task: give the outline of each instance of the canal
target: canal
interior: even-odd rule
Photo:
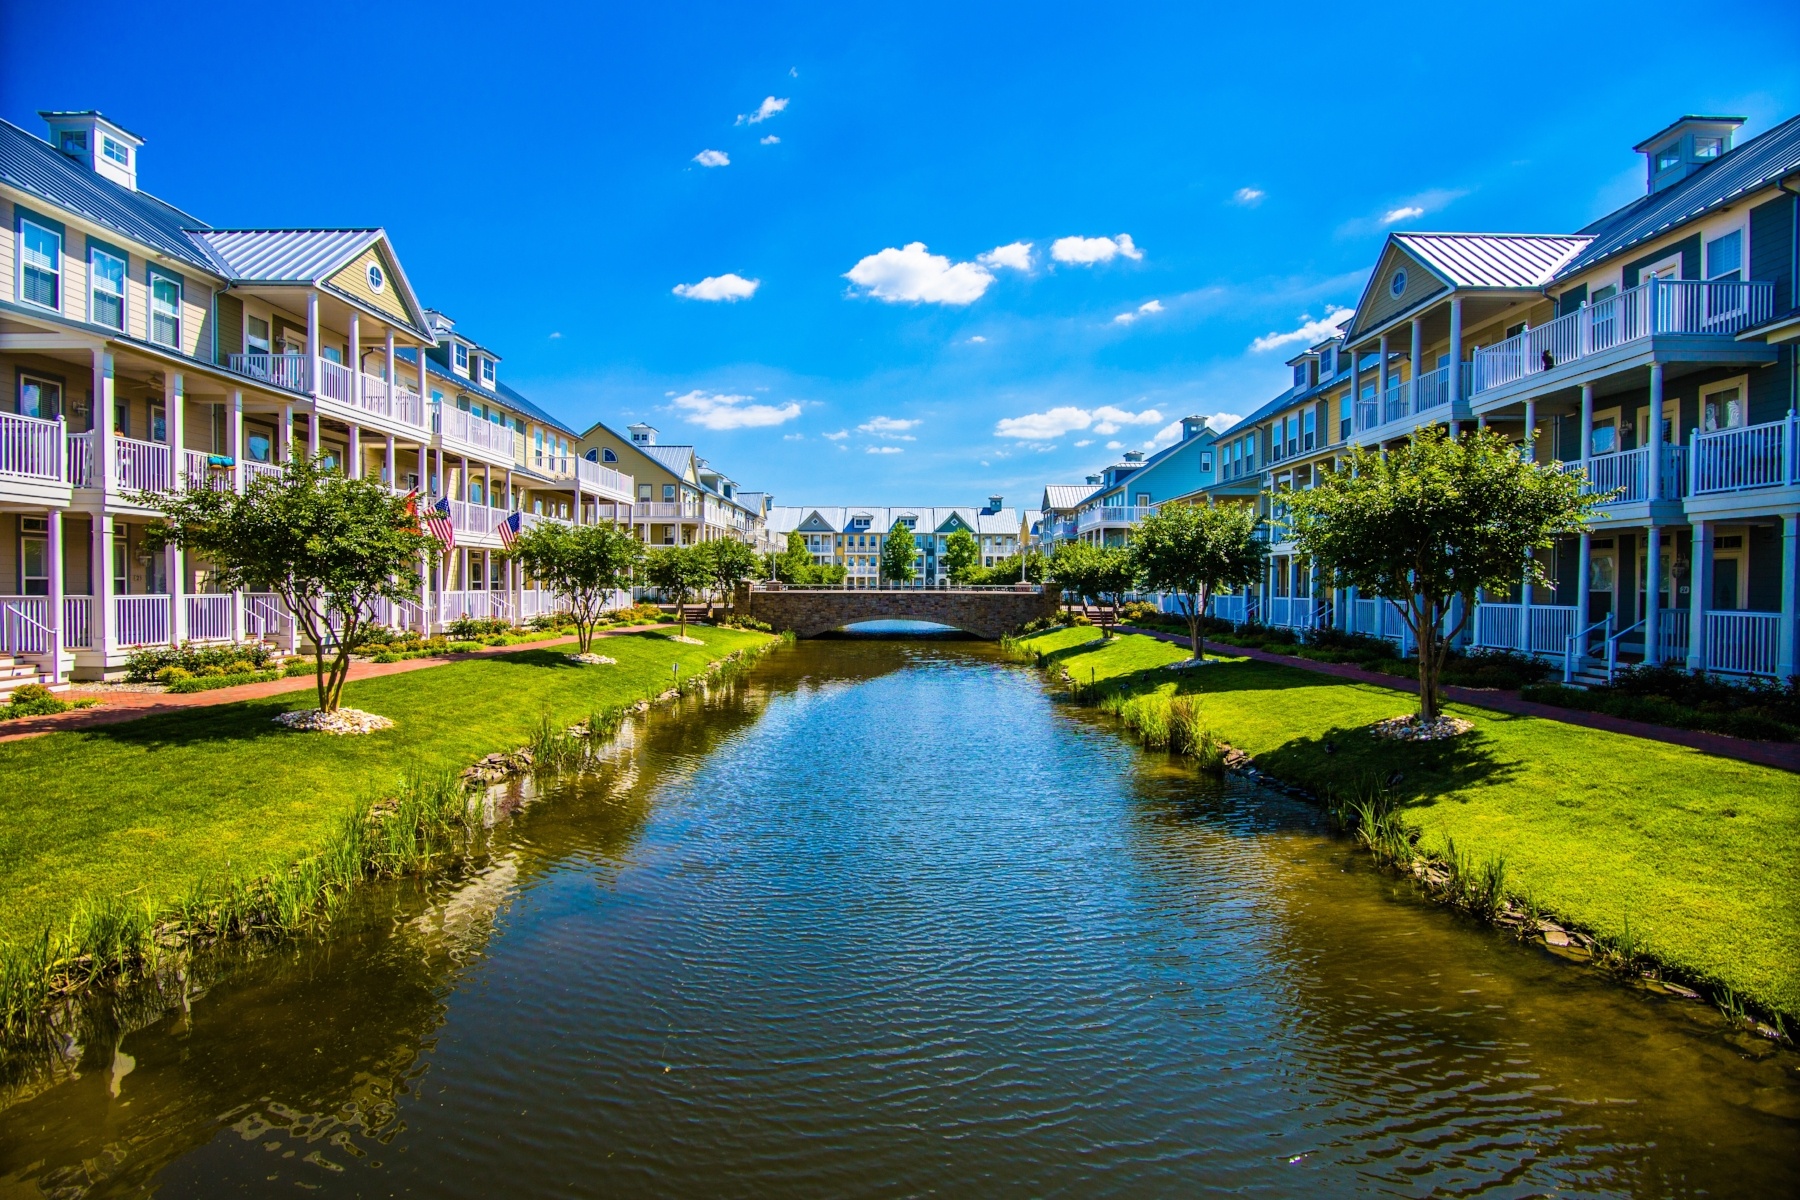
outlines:
[[[497,830],[490,856],[457,877],[371,888],[327,937],[262,952],[197,983],[187,1005],[128,1016],[0,1112],[0,1194],[212,1196],[313,1190],[335,1195],[878,1196],[1456,1195],[1771,1196],[1800,1193],[1800,1083],[1793,1057],[1727,1031],[1709,1009],[1620,988],[1415,899],[1406,885],[1376,872],[1306,804],[1247,784],[1211,782],[1055,701],[1037,675],[969,642],[835,641],[784,648],[732,684],[628,728],[618,756],[594,774],[553,784]]]

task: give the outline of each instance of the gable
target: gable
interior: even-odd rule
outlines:
[[[400,294],[400,277],[385,249],[384,243],[379,240],[328,279],[332,287],[398,322],[412,325],[412,319]],[[371,266],[379,273],[381,288],[377,290],[371,277]]]
[[[832,532],[831,527],[817,511],[809,514],[806,519],[801,522],[797,529],[808,532]]]
[[[1449,291],[1445,282],[1422,260],[1390,241],[1367,285],[1353,323],[1355,336],[1380,325],[1432,296]],[[1406,271],[1404,286],[1396,296],[1392,289],[1395,272]]]
[[[951,533],[959,530],[973,532],[972,528],[957,512],[952,512],[948,518],[938,526],[937,532],[944,533]]]

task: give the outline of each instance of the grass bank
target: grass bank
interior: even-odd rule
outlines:
[[[1452,859],[1504,864],[1505,893],[1611,944],[1625,945],[1682,974],[1794,1018],[1800,1007],[1800,779],[1789,773],[1634,737],[1459,705],[1447,710],[1474,723],[1474,731],[1449,743],[1405,744],[1374,739],[1364,727],[1415,708],[1413,695],[1243,658],[1178,673],[1159,669],[1188,656],[1185,649],[1141,635],[1122,635],[1105,644],[1095,629],[1066,628],[1021,639],[1018,645],[1085,686],[1198,697],[1202,724],[1270,774],[1326,798],[1385,788],[1422,849]]]
[[[349,809],[403,793],[407,783],[459,772],[486,754],[528,745],[546,718],[561,727],[669,688],[676,663],[684,679],[731,653],[768,644],[765,634],[695,626],[703,645],[681,645],[658,633],[609,637],[602,646],[617,666],[578,666],[568,662],[566,648],[529,650],[347,684],[343,704],[393,718],[395,729],[349,738],[287,732],[272,723],[276,713],[313,705],[310,691],[180,712],[97,729],[56,733],[0,745],[0,796],[6,797],[0,829],[0,942],[27,944],[66,924],[82,906],[128,904],[139,912],[170,910],[210,884],[283,873],[324,846]]]

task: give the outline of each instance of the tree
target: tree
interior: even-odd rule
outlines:
[[[815,564],[802,534],[790,530],[784,551],[764,556],[764,567],[775,580],[794,586],[835,586],[841,584],[847,576],[847,568],[838,564]]]
[[[1136,564],[1129,549],[1124,546],[1103,546],[1098,549],[1093,585],[1095,590],[1103,600],[1110,600],[1113,620],[1103,624],[1103,638],[1110,638],[1124,594],[1136,589],[1137,583]]]
[[[1440,709],[1440,676],[1449,646],[1471,617],[1477,589],[1506,591],[1524,581],[1548,585],[1542,562],[1528,557],[1531,551],[1549,549],[1553,535],[1585,531],[1595,509],[1610,497],[1581,493],[1581,477],[1525,460],[1517,447],[1487,429],[1453,441],[1439,427],[1416,432],[1406,445],[1380,453],[1354,449],[1309,490],[1281,490],[1295,547],[1315,563],[1330,587],[1352,588],[1393,602],[1417,642],[1421,719],[1435,721]],[[1445,628],[1454,598],[1462,597],[1461,614],[1452,628]]]
[[[678,612],[679,636],[685,637],[685,613],[687,600],[710,587],[713,576],[710,558],[703,545],[685,545],[658,548],[649,552],[645,559],[644,576],[647,583],[676,605]]]
[[[1144,588],[1173,595],[1189,627],[1192,659],[1204,659],[1202,617],[1211,598],[1217,589],[1247,586],[1259,579],[1267,556],[1267,543],[1257,535],[1262,522],[1252,505],[1166,504],[1135,527],[1131,550]]]
[[[1100,593],[1098,585],[1100,566],[1100,552],[1093,544],[1081,541],[1065,541],[1057,544],[1051,555],[1046,569],[1050,579],[1065,592],[1073,592],[1081,600],[1084,614],[1091,599],[1097,599]]]
[[[739,582],[755,573],[757,566],[757,555],[751,546],[732,537],[701,544],[710,570],[713,593],[729,600]]]
[[[141,502],[162,509],[164,521],[148,527],[146,541],[152,552],[172,544],[208,559],[221,586],[228,590],[272,591],[279,596],[312,646],[319,708],[327,713],[338,709],[352,653],[376,624],[380,605],[418,599],[420,564],[436,560],[440,543],[423,531],[408,501],[372,479],[351,479],[314,461],[294,461],[278,475],[259,476],[242,492],[205,490],[141,495]]]
[[[980,552],[978,542],[968,531],[959,529],[947,536],[943,562],[952,583],[961,584],[968,583],[973,572],[980,569]]]
[[[884,581],[900,584],[910,583],[917,575],[916,561],[918,556],[913,530],[902,521],[897,519],[884,540],[879,557],[880,578]]]
[[[579,653],[586,654],[590,649],[593,631],[612,595],[631,586],[632,575],[642,562],[645,547],[628,530],[612,524],[568,525],[547,521],[525,528],[514,541],[508,555],[520,563],[521,569],[563,597],[576,623]]]
[[[1021,555],[1015,554],[997,561],[992,568],[974,567],[967,573],[966,582],[976,585],[1001,586],[1023,582],[1043,583],[1046,557],[1035,550],[1024,555],[1022,564]]]

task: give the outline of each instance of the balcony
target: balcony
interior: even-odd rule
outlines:
[[[1144,506],[1130,506],[1104,507],[1085,510],[1079,514],[1077,523],[1078,531],[1109,527],[1127,528],[1156,513],[1157,505]]]
[[[1769,282],[1653,280],[1474,352],[1474,392],[1479,395],[1624,348],[1658,335],[1697,335],[1725,341],[1745,329],[1768,320],[1773,314],[1774,284]]]
[[[63,421],[0,413],[0,475],[58,484],[65,481],[66,434]]]
[[[431,428],[446,442],[509,461],[513,458],[514,434],[510,426],[497,423],[458,408],[434,404]]]
[[[1641,503],[1651,500],[1650,447],[1593,456],[1587,462],[1588,479],[1581,490],[1586,494],[1620,493],[1610,502],[1618,504]],[[1656,500],[1680,500],[1688,491],[1687,448],[1676,445],[1663,445]],[[1583,464],[1579,461],[1559,463],[1559,469],[1569,474],[1579,471]]]
[[[1800,486],[1800,418],[1792,413],[1781,421],[1694,434],[1691,444],[1692,471],[1689,492],[1694,497]]]
[[[306,394],[310,394],[310,356],[303,354],[246,353],[228,355],[227,370],[285,390]]]
[[[1356,435],[1367,436],[1386,426],[1410,426],[1426,420],[1447,420],[1452,399],[1449,377],[1450,369],[1447,365],[1413,379],[1392,382],[1380,399],[1358,400],[1354,426]],[[1462,363],[1461,395],[1466,401],[1472,389],[1473,363]]]
[[[640,501],[633,506],[633,520],[642,520],[665,521],[672,520],[693,521],[699,518],[698,506],[690,502],[658,501]]]

